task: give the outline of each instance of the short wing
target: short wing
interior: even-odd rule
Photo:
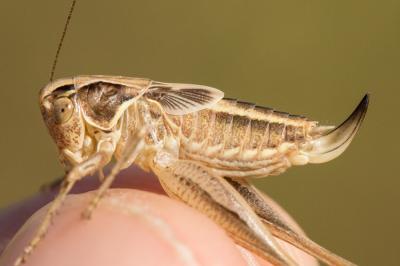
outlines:
[[[224,94],[223,92],[217,89],[210,87],[200,85],[172,83],[164,83],[154,82],[144,95],[144,97],[154,100],[160,103],[168,114],[175,115],[182,115],[198,111],[210,107],[223,98]]]

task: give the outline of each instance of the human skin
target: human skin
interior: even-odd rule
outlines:
[[[130,265],[251,265],[270,265],[270,264],[238,246],[226,235],[224,231],[205,216],[186,205],[166,197],[161,187],[155,177],[136,168],[130,168],[121,173],[96,210],[90,220],[85,220],[80,216],[93,194],[92,190],[98,186],[97,178],[89,177],[78,183],[73,195],[69,196],[54,220],[46,236],[29,258],[25,266],[70,265],[94,265],[98,266],[109,265],[121,266]],[[44,216],[47,206],[43,207],[56,194],[56,189],[35,196],[0,212],[0,266],[11,265],[31,238]],[[318,265],[315,259],[287,243],[280,241],[281,246],[301,265]],[[292,218],[270,199],[266,198],[274,208],[280,212],[283,218],[293,225],[295,229],[301,231]]]

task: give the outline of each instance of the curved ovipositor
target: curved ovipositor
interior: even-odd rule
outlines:
[[[334,159],[343,153],[349,145],[358,131],[362,123],[368,108],[369,99],[369,95],[367,93],[349,117],[341,124],[332,130],[312,140],[303,147],[303,152],[309,159],[309,163],[323,163]]]

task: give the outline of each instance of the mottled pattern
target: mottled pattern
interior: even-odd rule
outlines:
[[[85,86],[79,89],[78,94],[79,102],[85,117],[89,119],[99,127],[107,129],[112,127],[114,122],[116,122],[116,115],[120,114],[123,107],[123,103],[128,101],[138,95],[138,90],[118,84],[103,82],[96,82]]]
[[[274,163],[278,167],[287,166],[285,159],[289,152],[296,150],[298,146],[310,138],[310,130],[317,124],[305,118],[275,111],[269,108],[260,107],[253,104],[225,98],[212,108],[181,116],[169,116],[174,121],[180,121],[174,125],[180,127],[181,151],[181,157],[202,161],[212,167],[231,169],[257,169],[265,167],[271,167]],[[271,169],[272,173],[279,169]]]
[[[49,132],[52,137],[55,141],[60,150],[67,148],[72,151],[75,151],[81,148],[83,142],[84,130],[84,125],[78,110],[74,104],[74,108],[75,107],[72,111],[73,113],[68,121],[63,123],[59,123],[56,118],[57,116],[55,113],[54,102],[60,97],[65,97],[61,92],[65,92],[67,87],[64,87],[60,90],[55,92],[47,97],[44,101],[46,101],[46,104],[41,105],[41,110],[43,118],[47,126]],[[72,94],[68,97],[75,103],[76,94]]]

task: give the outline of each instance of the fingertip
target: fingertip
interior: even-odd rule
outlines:
[[[130,266],[134,260],[139,264],[152,265],[151,260],[159,261],[164,260],[164,265],[169,265],[168,261],[174,265],[191,265],[183,262],[176,256],[182,256],[189,260],[193,258],[207,265],[271,265],[242,248],[237,248],[221,229],[204,216],[187,206],[157,194],[165,194],[157,180],[153,175],[142,171],[135,167],[131,167],[121,173],[113,186],[119,188],[138,188],[146,191],[141,191],[129,189],[112,189],[95,212],[93,218],[89,221],[81,220],[81,214],[87,205],[93,192],[69,196],[44,241],[40,244],[27,265],[71,265],[72,258],[80,258],[72,265],[106,265],[101,263],[115,260],[110,265],[125,265],[124,258]],[[11,265],[14,260],[32,237],[34,232],[43,218],[45,207],[34,214],[14,238],[0,259],[0,265]],[[318,265],[315,259],[284,241],[278,240],[284,249],[302,265]],[[80,193],[96,188],[98,183],[95,177],[89,177],[79,184],[74,193]],[[278,205],[269,198],[265,198],[296,230],[301,231],[293,219]],[[47,199],[50,195],[46,194],[32,199]],[[27,205],[40,206],[30,200]],[[168,233],[174,238],[167,240]],[[163,232],[161,228],[168,229]],[[175,238],[179,241],[171,241]]]
[[[50,202],[58,193],[61,182],[57,182],[58,185],[49,186],[45,185],[48,189],[37,191],[40,192],[17,203],[15,203],[0,211],[0,255],[10,240],[26,221],[39,209]],[[153,174],[146,172],[135,166],[132,166],[122,171],[115,180],[112,186],[114,188],[132,188],[152,192],[158,194],[165,194],[157,179]],[[100,183],[97,176],[95,175],[86,177],[78,182],[74,187],[71,193],[82,193],[94,190],[99,187]],[[106,168],[106,173],[109,171]]]
[[[163,196],[141,191],[129,189],[112,189],[102,201],[91,220],[82,220],[80,215],[93,195],[91,192],[82,194],[69,196],[45,238],[29,258],[27,266],[66,265],[116,265],[120,266],[129,265],[200,265],[245,265],[243,259],[233,243],[220,228],[205,217],[188,207]],[[45,212],[44,207],[29,219],[4,252],[0,260],[0,265],[11,265],[26,244],[32,237]]]

